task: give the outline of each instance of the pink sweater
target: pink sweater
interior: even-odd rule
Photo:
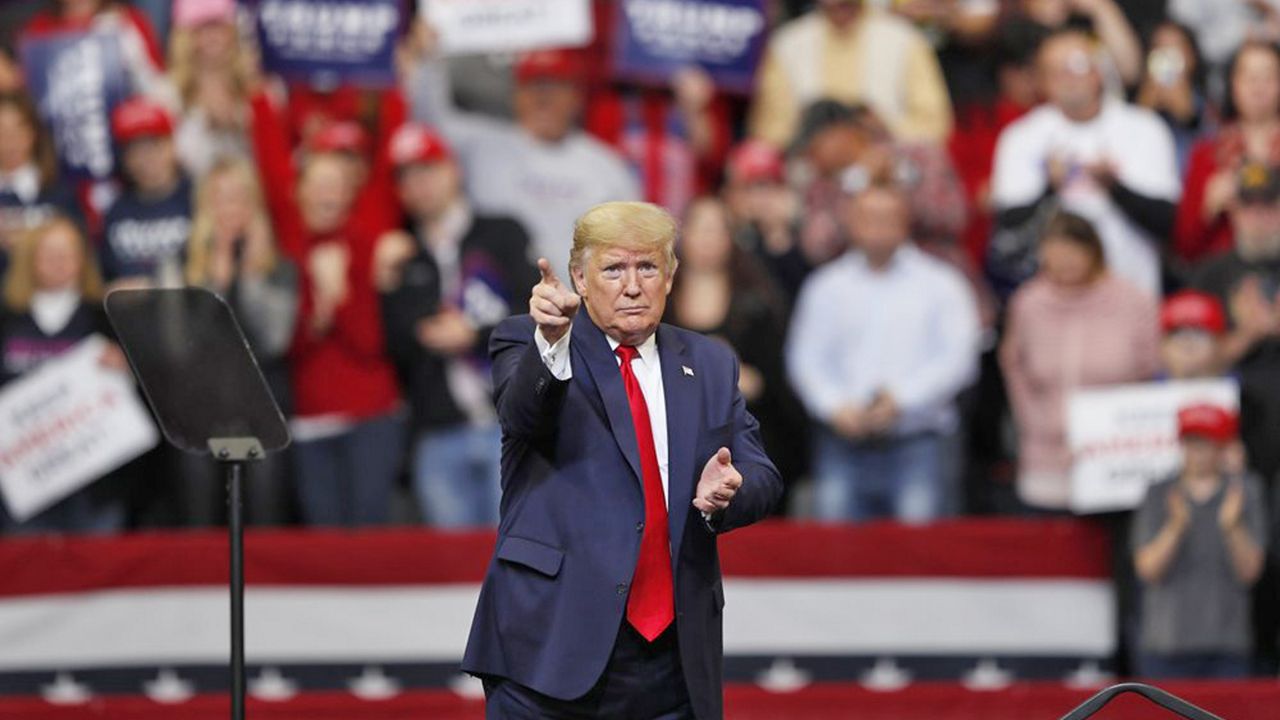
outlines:
[[[1064,290],[1038,276],[1022,287],[1011,300],[1004,340],[1000,349],[1000,359],[1019,434],[1019,461],[1018,494],[1024,502],[1039,507],[1063,510],[1068,504],[1072,461],[1066,443],[1066,399],[1071,390],[1081,387],[1138,382],[1152,378],[1159,368],[1158,308],[1154,299],[1127,281],[1107,274],[1086,289]]]

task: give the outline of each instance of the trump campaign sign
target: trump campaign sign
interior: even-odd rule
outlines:
[[[552,47],[576,47],[588,44],[594,36],[590,0],[420,0],[420,14],[428,20],[439,35],[442,52],[447,55],[477,53],[515,52]]]
[[[394,51],[403,16],[401,0],[257,0],[252,4],[264,69],[289,81],[327,88],[346,83],[364,87],[390,87],[395,84]]]
[[[23,40],[19,50],[29,89],[43,119],[50,128],[63,176],[80,179],[105,179],[113,173],[114,157],[109,117],[116,104],[128,97],[130,89],[118,36],[108,32],[68,32]]]
[[[763,49],[767,26],[763,0],[622,0],[616,12],[614,55],[615,74],[621,79],[654,84],[665,85],[673,72],[683,67],[696,65],[707,71],[720,89],[733,92],[749,93]]]
[[[1192,403],[1208,402],[1235,410],[1239,404],[1239,389],[1235,379],[1220,379],[1139,384],[1079,390],[1070,396],[1067,409],[1068,444],[1073,456],[1070,507],[1079,514],[1133,509],[1141,503],[1148,486],[1177,472],[1181,462],[1177,425],[1177,410]]]
[[[0,492],[11,517],[20,523],[156,445],[159,435],[137,395],[130,375],[101,366],[100,359],[108,343],[98,336],[87,339],[58,358],[47,361],[0,392]]]

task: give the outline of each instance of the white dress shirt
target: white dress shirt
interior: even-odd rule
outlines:
[[[668,440],[664,388],[659,355],[656,345],[656,337],[652,335],[637,347],[638,355],[632,362],[632,370],[639,384],[647,406],[664,495],[669,501],[668,484]],[[553,346],[544,338],[540,330],[535,330],[535,343],[545,365],[556,379],[563,381],[573,378],[569,352],[571,331],[567,331]],[[611,349],[615,350],[621,344],[606,335]],[[615,361],[620,367],[621,359],[615,354]]]
[[[908,244],[898,250],[885,268],[873,269],[860,253],[850,252],[815,271],[806,281],[798,298],[787,346],[787,362],[793,386],[812,415],[827,423],[842,406],[866,407],[881,390],[893,397],[901,413],[894,434],[903,435],[932,431],[950,433],[957,425],[956,395],[976,378],[980,344],[980,326],[974,296],[963,277],[951,267]]]

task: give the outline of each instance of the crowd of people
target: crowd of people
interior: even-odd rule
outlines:
[[[233,0],[57,0],[7,4],[0,54],[0,268],[4,273],[0,381],[6,384],[93,334],[111,335],[99,302],[109,288],[204,286],[229,301],[291,426],[291,451],[250,468],[248,512],[252,523],[356,526],[410,520],[450,529],[498,522],[500,437],[488,374],[488,333],[504,317],[526,311],[538,257],[565,271],[575,219],[598,202],[633,198],[660,204],[680,220],[679,263],[667,321],[723,339],[740,357],[740,389],[790,490],[784,513],[834,522],[889,518],[920,524],[959,513],[1067,514],[1072,463],[1065,407],[1075,389],[1137,382],[1232,377],[1240,386],[1240,413],[1184,422],[1186,477],[1155,485],[1133,524],[1133,556],[1145,606],[1142,645],[1151,673],[1243,673],[1250,631],[1240,606],[1261,574],[1280,463],[1280,31],[1280,3],[1209,0],[828,0],[766,3],[773,23],[750,96],[724,92],[702,68],[683,68],[663,87],[619,81],[609,73],[616,3],[594,1],[595,38],[589,47],[481,57],[445,58],[435,29],[415,17],[398,43],[395,88],[291,84],[264,71],[242,8]],[[58,179],[57,143],[24,83],[23,40],[79,29],[117,36],[132,95],[110,115],[117,173],[92,180]],[[212,465],[157,448],[27,522],[0,515],[0,533],[216,525],[225,511]],[[1197,636],[1176,632],[1207,603],[1222,611]],[[101,361],[124,372],[124,357],[114,347]]]

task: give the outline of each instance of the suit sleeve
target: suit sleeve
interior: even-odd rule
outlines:
[[[554,432],[568,382],[556,379],[544,363],[534,340],[534,325],[529,315],[511,317],[498,325],[491,333],[490,346],[495,403],[501,428],[508,436],[529,439],[548,436]]]
[[[758,422],[746,408],[745,400],[737,389],[739,368],[735,358],[733,366],[733,421],[735,432],[731,448],[732,462],[743,478],[742,485],[727,508],[723,512],[713,515],[708,522],[708,527],[719,534],[752,524],[770,515],[782,497],[783,485],[779,472],[765,451],[761,437]]]

